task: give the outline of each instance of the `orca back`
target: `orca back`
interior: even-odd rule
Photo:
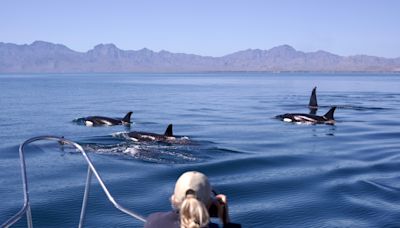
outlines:
[[[122,120],[122,121],[127,123],[131,123],[131,119],[130,121],[131,117],[132,112],[130,112],[132,111],[128,112]]]
[[[332,107],[323,117],[324,117],[329,120],[334,120],[334,114],[336,107],[336,106]]]
[[[318,105],[317,101],[316,90],[317,87],[314,87],[312,91],[312,93],[310,97],[309,103],[309,107],[313,109],[318,109]]]
[[[169,124],[164,134],[164,136],[172,137],[173,135],[173,125],[171,124]]]

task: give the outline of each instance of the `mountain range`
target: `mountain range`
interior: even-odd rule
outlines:
[[[81,73],[100,72],[104,73],[111,72],[204,72],[241,71],[278,72],[282,71],[329,72],[400,72],[400,58],[387,58],[363,55],[341,56],[324,51],[308,52],[299,51],[288,45],[277,46],[268,50],[252,49],[240,51],[220,57],[213,57],[163,51],[156,52],[145,48],[138,50],[121,50],[113,44],[100,44],[86,52],[79,52],[72,50],[64,45],[40,41],[36,41],[31,44],[20,45],[0,42],[0,73]]]

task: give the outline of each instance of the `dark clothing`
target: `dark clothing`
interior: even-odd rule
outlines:
[[[160,212],[154,213],[147,217],[146,222],[144,226],[144,228],[180,228],[180,221],[179,212],[173,211],[169,211],[171,212]],[[229,223],[223,226],[225,228],[237,228],[242,227],[238,224]],[[209,222],[208,228],[216,228],[220,227],[217,224]]]
[[[146,222],[144,226],[144,228],[155,228],[159,227],[172,228],[180,228],[179,213],[171,211],[172,212],[160,212],[154,213],[147,217]]]

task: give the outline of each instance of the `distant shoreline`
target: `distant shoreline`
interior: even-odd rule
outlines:
[[[324,51],[308,52],[299,51],[288,45],[274,47],[268,50],[250,49],[240,51],[220,57],[214,57],[164,51],[156,52],[145,48],[138,50],[121,50],[113,44],[100,44],[86,52],[76,52],[61,44],[57,44],[41,41],[36,41],[31,44],[20,45],[9,43],[0,43],[0,73],[194,73],[243,72],[278,73],[341,73],[345,72],[364,73],[368,72],[373,73],[400,73],[400,58],[387,58],[363,55],[341,56]]]
[[[271,75],[285,75],[308,74],[313,75],[317,74],[326,75],[357,75],[357,74],[365,76],[378,74],[381,75],[389,75],[400,76],[400,72],[375,72],[369,71],[361,72],[363,71],[355,72],[318,72],[290,71],[279,72],[257,71],[217,71],[213,72],[208,72],[31,72],[33,73],[25,72],[0,72],[0,76],[13,75],[135,75],[139,74],[144,75],[160,75],[164,74],[166,75],[170,74],[183,75],[187,74],[189,75],[212,74],[251,74],[255,75],[257,74],[262,75],[260,74]]]

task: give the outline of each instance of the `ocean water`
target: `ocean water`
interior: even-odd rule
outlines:
[[[288,74],[248,73],[208,73],[204,74],[58,74],[0,75],[0,223],[4,222],[22,207],[23,199],[18,152],[19,144],[32,137],[43,135],[57,135],[78,142],[86,149],[113,196],[120,204],[144,216],[153,212],[170,210],[169,198],[179,174],[189,170],[198,170],[208,175],[214,188],[228,196],[231,219],[247,227],[400,227],[400,75],[388,74],[317,74],[295,73]],[[71,148],[61,148],[57,143],[45,141],[32,144],[26,149],[26,155],[33,221],[34,227],[74,227],[78,225],[87,167],[81,155]],[[106,199],[97,182],[93,179],[86,219],[86,227],[142,227],[142,223],[116,210]],[[277,115],[290,112],[308,112],[307,103],[313,86],[318,86],[317,91],[319,106],[318,114],[322,115],[333,105],[337,106],[335,125],[314,125],[285,123],[273,118]],[[175,144],[135,143],[120,136],[126,131],[143,131],[163,133],[169,123],[174,124],[174,134],[189,137],[190,143]],[[132,126],[88,127],[77,124],[74,120],[81,117],[99,115],[122,118],[129,111],[133,111]],[[14,227],[26,227],[25,217]]]

